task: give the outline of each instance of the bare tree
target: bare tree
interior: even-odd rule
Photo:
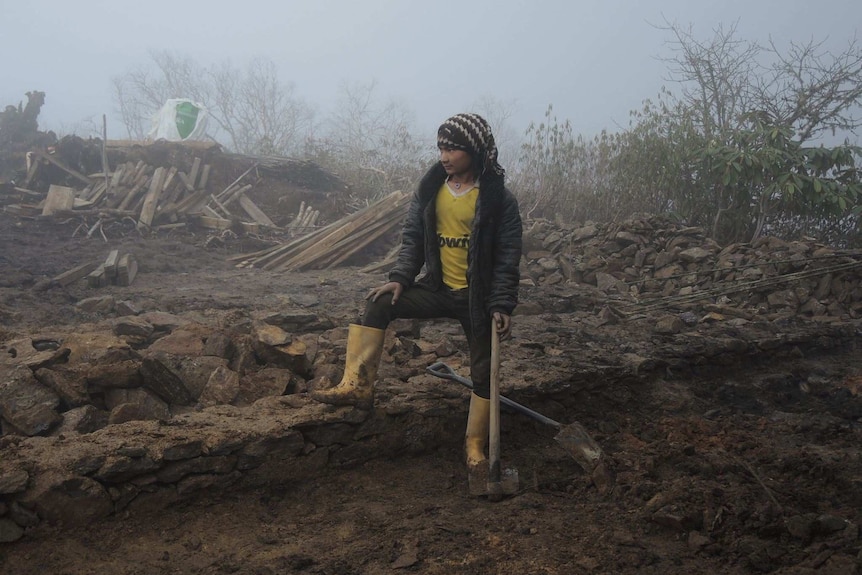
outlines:
[[[493,132],[501,160],[501,164],[508,169],[514,169],[519,158],[519,153],[521,145],[521,139],[512,127],[510,122],[516,108],[516,102],[512,100],[504,101],[493,95],[483,95],[473,104],[472,108],[489,122]]]
[[[377,99],[375,92],[377,85],[375,81],[364,83],[343,83],[340,88],[336,107],[324,129],[322,137],[314,138],[310,145],[309,153],[322,164],[339,173],[357,189],[367,201],[398,189],[410,189],[421,174],[430,159],[431,143],[425,143],[415,136],[412,112],[403,104],[393,101],[380,103]]]
[[[312,128],[314,117],[314,110],[295,94],[293,85],[281,83],[273,62],[260,58],[252,60],[243,70],[226,61],[217,66],[205,67],[189,58],[163,51],[150,53],[152,61],[149,66],[140,66],[114,79],[114,97],[130,138],[143,139],[148,132],[151,118],[169,98],[189,98],[204,105],[215,125],[214,138],[227,140],[227,146],[238,152],[291,155],[299,152]]]

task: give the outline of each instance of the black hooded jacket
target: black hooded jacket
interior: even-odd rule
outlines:
[[[468,251],[467,279],[469,292],[470,313],[474,333],[489,329],[491,313],[498,311],[511,315],[518,302],[519,270],[522,247],[522,224],[517,200],[505,186],[503,176],[488,173],[480,179],[478,196]],[[402,234],[402,246],[396,263],[389,275],[390,281],[396,281],[407,287],[417,284],[435,291],[443,286],[439,244],[437,239],[435,197],[448,176],[441,164],[437,162],[423,177],[412,199]],[[424,264],[426,273],[417,279]]]

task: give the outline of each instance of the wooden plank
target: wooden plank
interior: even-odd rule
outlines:
[[[197,189],[196,183],[201,164],[201,160],[199,157],[195,157],[190,171],[188,175],[190,184],[196,189]]]
[[[76,191],[72,188],[51,184],[42,210],[42,216],[52,215],[55,212],[61,210],[71,210],[74,206],[75,195]]]
[[[125,253],[121,257],[118,263],[117,272],[117,285],[124,286],[129,286],[135,279],[138,269],[138,264],[133,254]]]
[[[107,192],[107,184],[103,181],[95,184],[89,195],[83,198],[93,203],[97,203]]]
[[[211,164],[205,164],[202,171],[199,184],[198,183],[198,188],[202,190],[206,190],[209,177],[211,169]]]
[[[223,215],[218,213],[212,208],[206,205],[201,209],[202,215],[215,219],[226,219]],[[226,220],[229,221],[231,220]]]
[[[241,194],[238,200],[240,205],[243,209],[253,220],[262,225],[269,227],[277,227],[263,211],[249,198],[245,194]]]
[[[164,193],[169,187],[172,183],[175,176],[177,172],[177,168],[172,166],[168,172],[163,184],[162,192]]]
[[[99,266],[89,274],[87,276],[87,280],[88,286],[92,288],[96,288],[103,287],[107,285],[107,279],[105,275],[105,269],[104,264],[99,264]]]
[[[104,263],[104,271],[106,277],[110,283],[114,283],[117,276],[117,270],[120,257],[120,252],[116,249],[110,251]]]
[[[94,189],[98,187],[98,184],[94,183],[94,184],[87,186],[83,189],[77,192],[77,198],[84,199],[82,200],[87,200],[89,195],[93,193]]]
[[[28,196],[35,197],[41,199],[45,196],[43,195],[45,194],[24,188],[13,186],[13,190],[18,193],[27,195]],[[5,193],[9,193],[8,191]]]
[[[149,228],[152,224],[158,200],[161,193],[164,174],[164,168],[160,167],[155,170],[152,178],[149,190],[144,199],[138,223],[138,229]]]
[[[226,207],[230,205],[234,200],[236,200],[252,188],[252,184],[248,184],[237,188],[225,196],[226,198],[222,205]]]
[[[394,202],[404,202],[407,195],[402,192],[398,191],[326,227],[325,235],[313,233],[300,239],[302,245],[311,246],[311,249],[290,255],[282,254],[272,258],[266,258],[267,262],[259,266],[266,270],[291,268],[304,265],[345,238],[352,235],[355,231],[377,220],[383,210],[389,209]]]
[[[41,208],[38,206],[30,204],[11,204],[4,207],[4,211],[9,214],[21,217],[35,217],[41,215]]]
[[[232,221],[217,217],[212,217],[204,215],[197,216],[197,221],[200,226],[205,228],[219,230],[225,230],[230,229],[232,225]]]
[[[99,263],[95,261],[91,261],[77,266],[58,275],[51,279],[51,283],[59,285],[64,287],[88,275],[99,266]]]
[[[28,188],[35,175],[39,168],[40,162],[33,158],[34,152],[27,152],[26,157],[30,162],[26,177],[24,181],[23,187]]]
[[[178,171],[177,176],[189,192],[194,192],[196,191],[188,176],[184,172]]]
[[[122,210],[126,210],[135,202],[136,198],[147,185],[150,179],[146,174],[141,174],[132,187],[125,195],[117,206],[109,206]]]
[[[110,188],[115,189],[120,183],[126,170],[128,169],[128,164],[123,164],[125,165],[120,166],[113,172],[112,177],[110,181]]]

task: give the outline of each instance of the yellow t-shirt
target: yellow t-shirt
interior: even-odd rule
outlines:
[[[443,282],[452,289],[463,289],[468,287],[466,272],[468,265],[468,250],[473,220],[475,216],[476,204],[479,192],[478,184],[462,195],[458,195],[444,182],[437,194],[436,200],[437,234],[441,258]]]

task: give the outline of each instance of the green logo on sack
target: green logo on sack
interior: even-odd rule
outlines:
[[[176,122],[178,133],[182,139],[186,139],[191,135],[195,128],[197,123],[199,111],[198,107],[188,102],[179,102],[176,107]]]

